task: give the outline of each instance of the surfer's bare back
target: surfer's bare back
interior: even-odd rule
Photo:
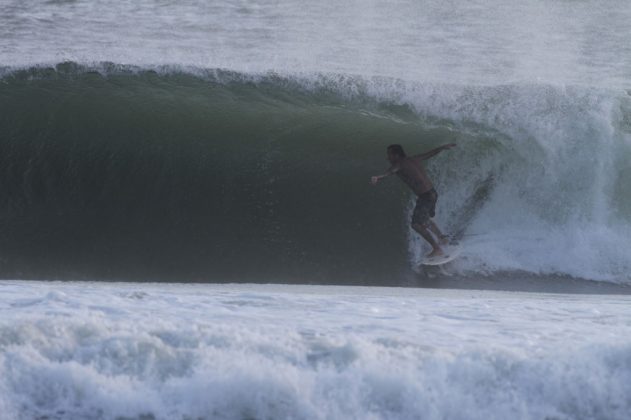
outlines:
[[[424,153],[408,157],[405,153],[401,145],[395,144],[387,147],[387,157],[392,166],[383,174],[371,177],[371,182],[374,186],[383,178],[395,174],[412,189],[417,196],[416,204],[411,221],[412,228],[422,236],[434,248],[428,257],[440,256],[444,254],[441,245],[448,244],[448,237],[442,234],[435,222],[431,220],[435,215],[435,207],[438,196],[423,166],[422,161],[430,158],[445,150],[455,147],[457,145],[452,143],[443,145]],[[432,232],[436,237],[432,236]]]

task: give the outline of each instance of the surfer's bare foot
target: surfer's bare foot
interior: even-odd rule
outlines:
[[[432,258],[442,256],[445,254],[441,248],[435,248],[432,252],[427,255],[427,258]]]
[[[450,239],[448,235],[441,235],[439,239],[441,245],[448,245],[450,243]]]

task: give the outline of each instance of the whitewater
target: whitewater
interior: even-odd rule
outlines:
[[[188,0],[180,1],[4,0],[0,10],[0,420],[60,419],[628,419],[631,414],[631,99],[631,3],[625,0],[556,0],[390,1]],[[415,154],[449,142],[459,146],[428,161],[428,170],[439,194],[436,222],[462,244],[461,257],[441,268],[418,267],[428,247],[408,226],[415,198],[393,178],[373,187],[367,181],[387,168],[385,147],[396,142]]]
[[[52,282],[0,282],[0,407],[2,418],[249,419],[509,419],[626,419],[631,409],[631,367],[629,361],[631,325],[631,298],[627,296],[587,296],[468,291],[326,286],[50,283]]]

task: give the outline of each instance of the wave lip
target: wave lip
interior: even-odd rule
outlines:
[[[485,275],[500,272],[523,272],[545,276],[564,276],[627,284],[631,261],[624,251],[631,245],[631,193],[625,180],[629,167],[631,102],[625,92],[588,88],[525,84],[490,86],[447,85],[338,74],[252,74],[213,69],[155,66],[146,68],[106,63],[91,66],[68,62],[54,66],[3,70],[0,99],[3,154],[0,158],[2,223],[0,254],[5,259],[4,276],[154,279],[371,283],[404,282],[424,251],[423,244],[407,227],[410,197],[395,181],[372,189],[364,180],[385,168],[384,147],[397,142],[413,153],[450,141],[459,147],[428,162],[439,194],[438,222],[464,244],[463,256],[452,267],[459,274]]]

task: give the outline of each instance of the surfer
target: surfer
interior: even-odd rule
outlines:
[[[422,161],[430,158],[445,150],[455,147],[456,143],[446,144],[421,154],[409,157],[405,153],[401,145],[395,144],[387,147],[387,157],[392,166],[383,174],[371,177],[371,182],[374,186],[383,178],[395,174],[406,184],[410,187],[417,196],[416,205],[414,209],[411,224],[412,228],[417,232],[431,245],[433,250],[427,257],[429,258],[445,255],[440,245],[447,245],[449,241],[448,237],[441,232],[436,224],[431,218],[435,216],[435,208],[438,195],[423,166]],[[432,237],[432,232],[436,237]]]

